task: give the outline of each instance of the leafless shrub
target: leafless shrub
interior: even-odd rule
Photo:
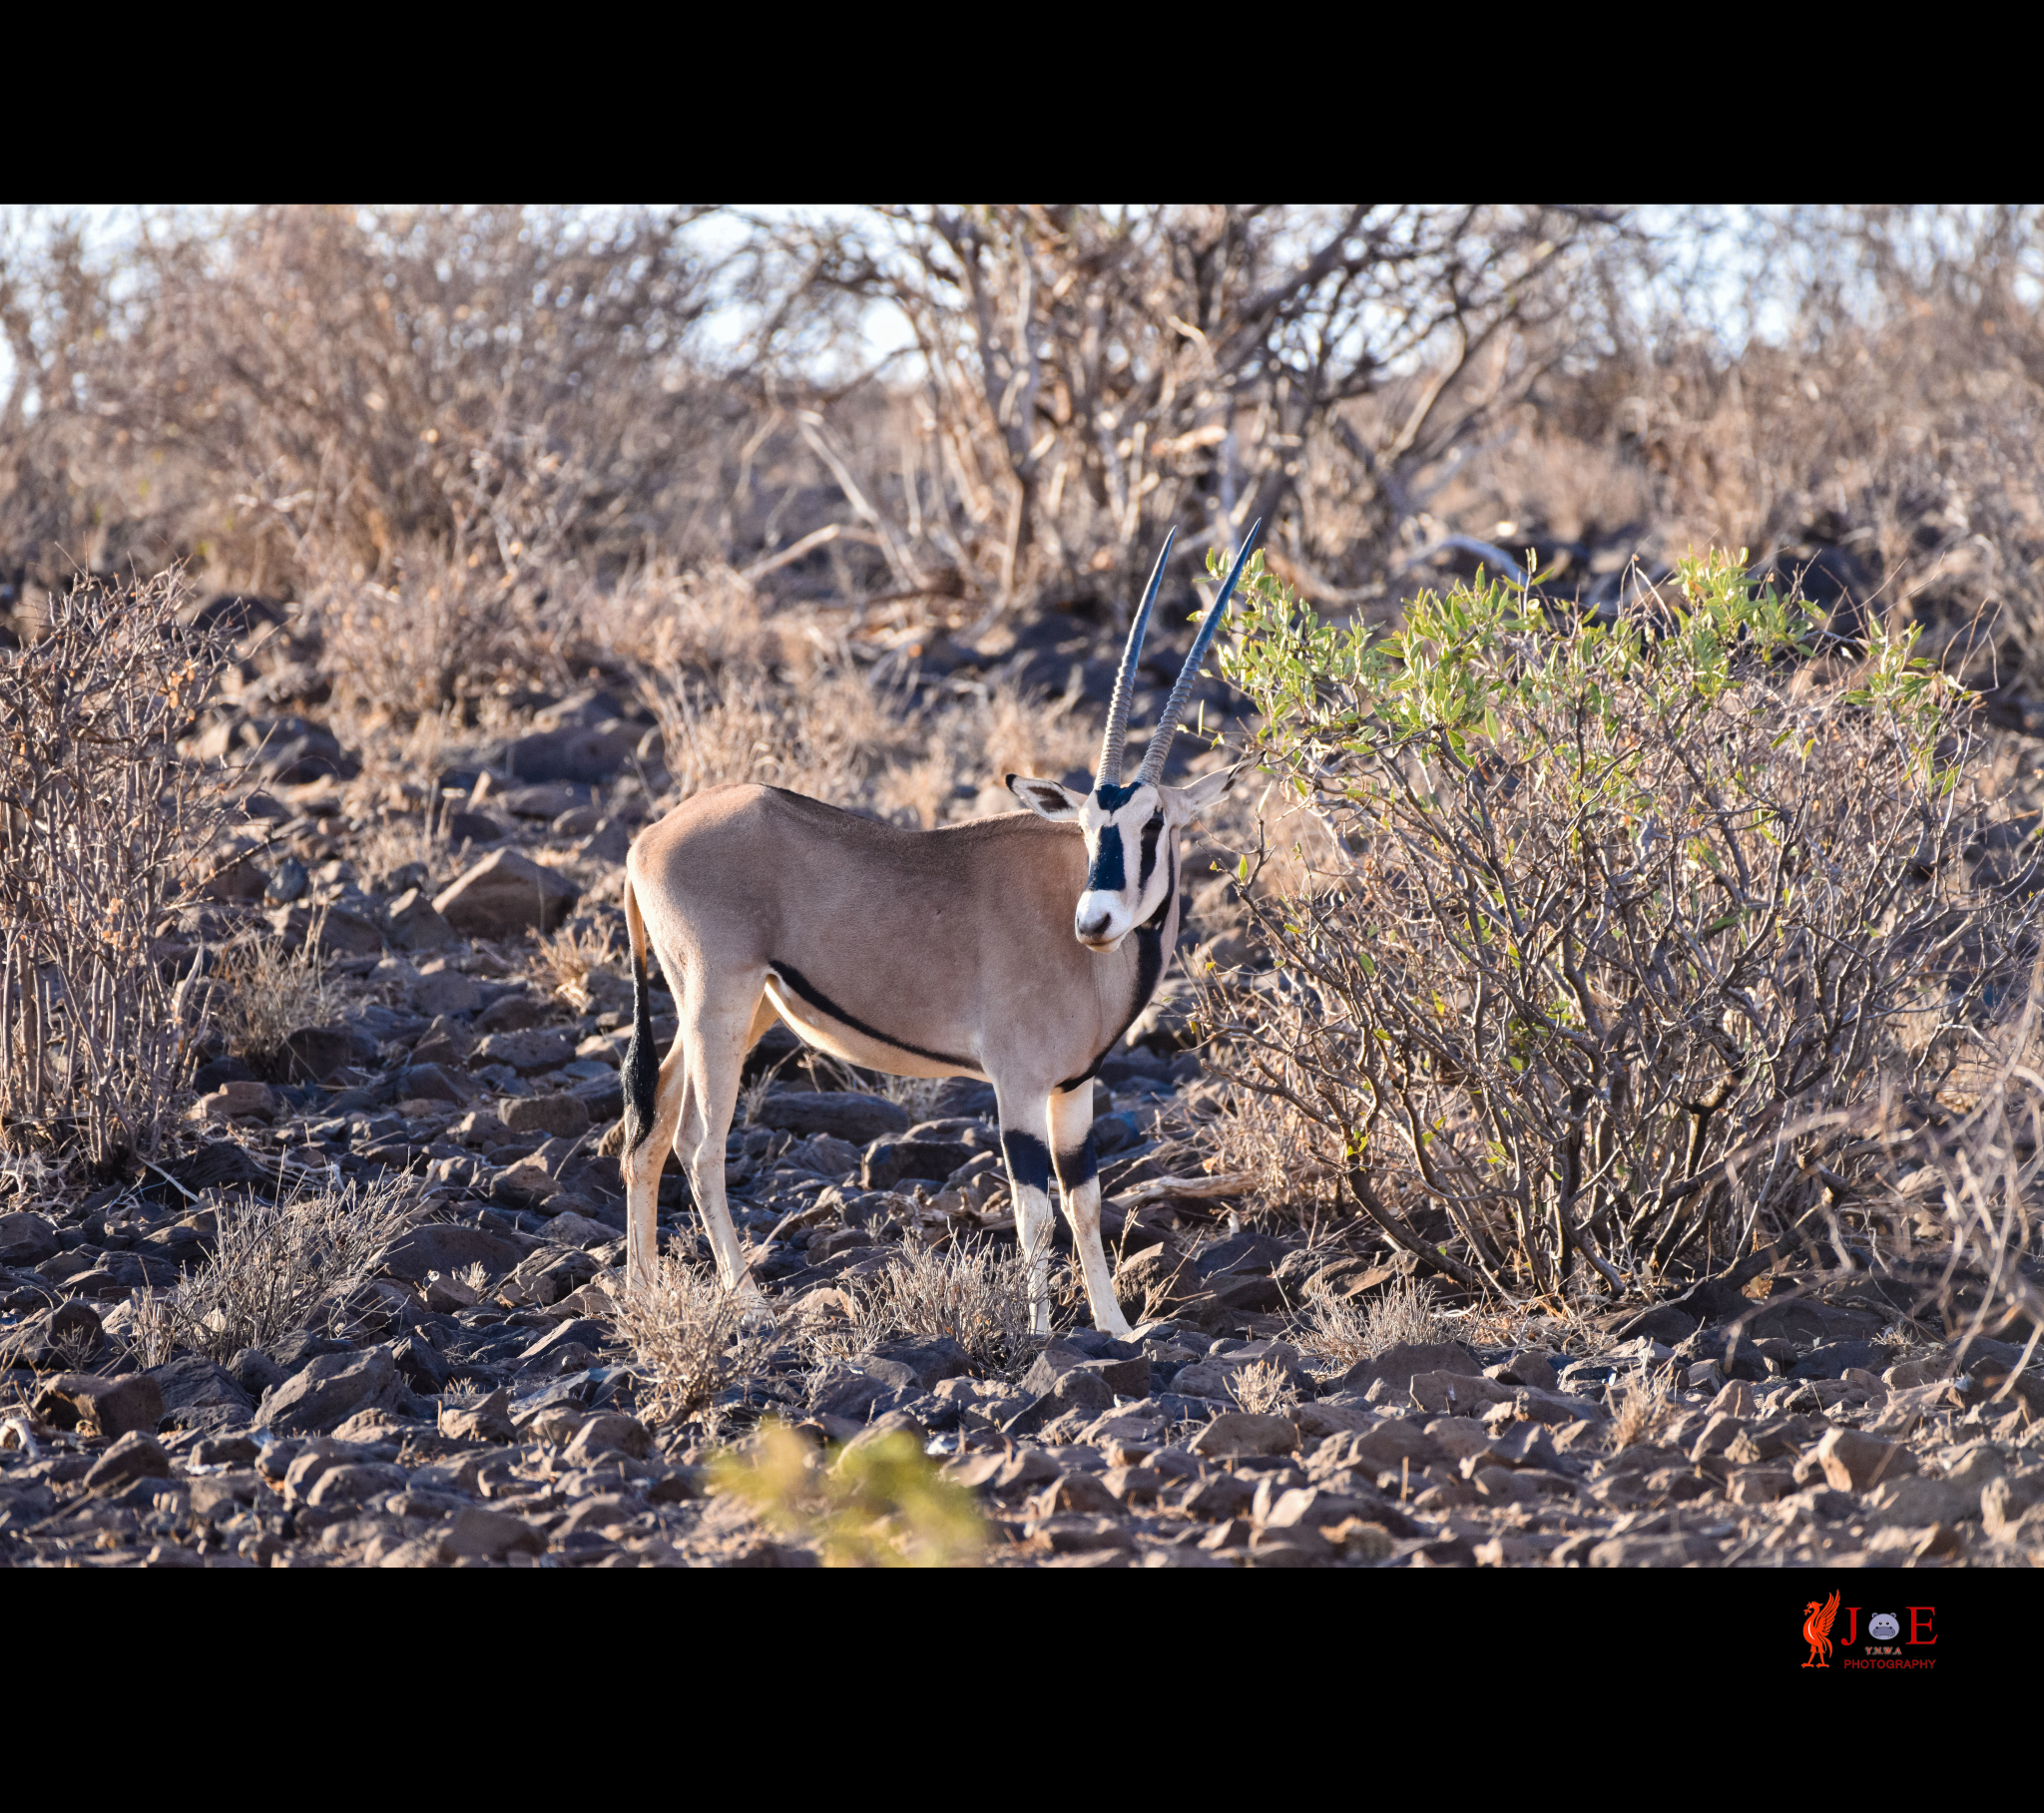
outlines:
[[[205,854],[224,821],[228,802],[221,780],[178,760],[175,743],[215,682],[221,658],[216,644],[179,626],[182,582],[171,575],[125,591],[84,583],[53,601],[43,636],[26,649],[0,655],[0,1130],[7,1145],[56,1137],[105,1171],[130,1152],[154,1153],[172,1118],[191,1056],[158,951],[176,913],[208,879]]]
[[[671,1251],[653,1268],[618,1292],[612,1321],[647,1373],[647,1389],[640,1399],[645,1413],[656,1422],[676,1422],[712,1413],[717,1396],[728,1387],[755,1375],[775,1335],[770,1326],[749,1315],[748,1300],[710,1272],[698,1270]]]
[[[295,951],[276,938],[253,938],[225,953],[221,966],[218,1017],[221,1031],[230,1049],[259,1069],[276,1070],[282,1065],[289,1033],[326,1022],[335,1003],[315,936]]]
[[[180,1340],[218,1360],[226,1361],[246,1347],[272,1348],[294,1333],[317,1324],[319,1318],[375,1273],[386,1252],[410,1223],[416,1197],[407,1178],[389,1178],[363,1183],[350,1180],[337,1186],[306,1185],[275,1203],[228,1201],[219,1208],[217,1245],[213,1255],[183,1278],[174,1299]]]

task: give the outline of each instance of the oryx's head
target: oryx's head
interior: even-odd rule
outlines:
[[[1261,527],[1259,522],[1249,532],[1221,593],[1203,621],[1134,779],[1122,785],[1127,718],[1142,642],[1176,530],[1167,537],[1132,627],[1117,677],[1095,782],[1085,794],[1050,780],[1009,774],[1005,782],[1024,805],[1049,820],[1078,822],[1085,837],[1089,873],[1075,911],[1074,936],[1093,951],[1109,952],[1160,908],[1175,880],[1174,842],[1178,829],[1227,792],[1235,776],[1229,769],[1210,774],[1183,788],[1160,783],[1166,755],[1202,662],[1219,627]]]

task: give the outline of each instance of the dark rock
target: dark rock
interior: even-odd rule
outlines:
[[[651,1453],[652,1435],[644,1424],[629,1416],[613,1413],[596,1415],[582,1425],[568,1445],[563,1457],[564,1464],[571,1466],[586,1465],[605,1454],[622,1453],[633,1459],[644,1459]]]
[[[1460,1343],[1397,1343],[1388,1347],[1372,1359],[1360,1360],[1341,1376],[1335,1388],[1341,1392],[1364,1393],[1380,1379],[1399,1397],[1409,1390],[1414,1375],[1439,1372],[1481,1377],[1482,1366]]]
[[[635,727],[616,721],[600,726],[573,726],[537,731],[508,743],[503,760],[510,775],[525,782],[565,782],[585,786],[601,784],[613,778],[635,754],[642,732]],[[554,810],[534,815],[550,817],[565,807],[555,805]]]
[[[255,1402],[233,1374],[210,1359],[199,1356],[185,1356],[155,1368],[146,1375],[156,1380],[167,1412],[174,1413],[202,1407],[223,1407],[245,1414],[253,1411]]]
[[[464,1015],[474,1010],[481,998],[480,990],[472,979],[456,970],[447,969],[422,977],[412,990],[412,1006],[420,1013],[438,1018]],[[456,1058],[465,1059],[472,1049],[472,1041],[459,1051]],[[435,1030],[429,1027],[428,1036]]]
[[[1877,1485],[1919,1472],[1917,1460],[1907,1449],[1857,1430],[1833,1427],[1818,1441],[1812,1456],[1832,1489],[1838,1492],[1864,1492]]]
[[[227,1370],[252,1402],[258,1401],[265,1392],[284,1381],[289,1374],[277,1361],[260,1349],[248,1348],[240,1351]]]
[[[460,1069],[435,1063],[415,1063],[401,1069],[397,1074],[395,1090],[396,1100],[401,1102],[415,1100],[444,1102],[457,1107],[464,1107],[477,1100],[481,1093],[480,1087]]]
[[[45,1216],[31,1212],[15,1212],[0,1215],[0,1263],[12,1268],[30,1268],[55,1257],[62,1249],[55,1227]]]
[[[395,897],[387,909],[387,938],[392,949],[408,953],[440,949],[460,942],[459,935],[420,889],[412,887]]]
[[[289,1080],[324,1083],[339,1070],[354,1063],[357,1056],[354,1035],[345,1027],[330,1026],[301,1028],[287,1035],[284,1042]]]
[[[110,1492],[144,1479],[169,1479],[172,1474],[172,1464],[169,1456],[153,1435],[140,1430],[133,1430],[119,1438],[94,1464],[85,1477],[85,1485],[90,1492]]]
[[[1854,1368],[1879,1373],[1895,1361],[1891,1350],[1866,1341],[1831,1343],[1813,1349],[1790,1368],[1788,1374],[1791,1379],[1837,1379],[1848,1369]]]
[[[516,1434],[508,1392],[500,1389],[477,1401],[450,1407],[443,1404],[439,1419],[440,1433],[453,1439],[501,1443],[515,1440]]]
[[[558,1324],[538,1339],[519,1356],[522,1364],[544,1359],[570,1344],[580,1344],[592,1352],[601,1347],[609,1337],[610,1331],[605,1324],[591,1318],[577,1318]]]
[[[923,1392],[929,1392],[944,1379],[966,1375],[970,1370],[969,1358],[956,1341],[945,1336],[898,1339],[881,1344],[857,1364],[869,1371],[872,1362],[879,1361],[903,1368],[906,1375],[904,1382]]]
[[[853,1092],[807,1092],[770,1090],[755,1116],[755,1125],[804,1135],[826,1133],[863,1147],[875,1139],[905,1133],[911,1123],[907,1111],[879,1097]]]
[[[514,1551],[540,1555],[546,1549],[545,1537],[522,1519],[478,1506],[467,1506],[458,1511],[440,1538],[437,1549],[438,1559],[449,1563],[466,1558],[497,1560]]]
[[[969,1079],[953,1079],[938,1089],[933,1105],[939,1114],[953,1118],[969,1117],[985,1122],[996,1122],[998,1117],[997,1097],[992,1085],[975,1082]]]
[[[944,1180],[976,1154],[974,1148],[963,1143],[923,1139],[886,1137],[874,1140],[865,1150],[861,1167],[861,1185],[873,1190],[891,1189],[904,1179]]]
[[[1200,1277],[1211,1284],[1223,1274],[1233,1272],[1271,1272],[1283,1261],[1291,1249],[1282,1241],[1269,1235],[1247,1231],[1229,1237],[1200,1252],[1193,1261]]]
[[[194,1086],[201,1095],[210,1094],[233,1082],[256,1082],[260,1081],[245,1062],[232,1057],[222,1057],[199,1067],[194,1077]]]
[[[264,1397],[256,1417],[256,1424],[284,1434],[327,1433],[358,1412],[369,1409],[399,1410],[410,1396],[390,1354],[379,1347],[360,1354],[351,1353],[320,1355]]]
[[[436,1396],[447,1388],[450,1375],[445,1359],[427,1340],[415,1335],[399,1341],[392,1350],[393,1362],[411,1390],[423,1396]]]
[[[434,907],[454,930],[465,936],[491,938],[515,937],[529,930],[553,931],[572,909],[579,892],[568,878],[511,850],[498,849],[473,866],[433,900]]]
[[[586,1132],[592,1124],[587,1104],[574,1094],[551,1094],[529,1097],[505,1098],[498,1111],[504,1126],[513,1133],[542,1133],[550,1136],[572,1138]]]
[[[1713,1277],[1700,1280],[1673,1299],[1671,1305],[1705,1322],[1719,1321],[1744,1314],[1754,1307],[1753,1301],[1745,1296],[1741,1289],[1723,1279]]]
[[[456,1223],[433,1223],[411,1229],[399,1238],[386,1253],[382,1269],[387,1275],[423,1285],[430,1270],[449,1276],[480,1260],[492,1277],[504,1275],[519,1263],[530,1243],[524,1245],[477,1227]]]
[[[1112,1397],[1142,1398],[1149,1393],[1151,1381],[1150,1359],[1138,1348],[1113,1357],[1093,1357],[1074,1345],[1054,1340],[1038,1355],[1020,1382],[1019,1389],[1037,1395],[1060,1392],[1063,1379],[1080,1370],[1098,1375]]]
[[[514,1032],[491,1034],[480,1041],[473,1056],[478,1064],[506,1064],[524,1075],[550,1071],[573,1061],[577,1041],[573,1030],[559,1027],[533,1027]]]
[[[458,810],[449,815],[446,825],[448,844],[457,851],[464,845],[482,846],[500,842],[508,833],[507,827],[491,816],[480,811]]]
[[[1698,1317],[1662,1303],[1622,1319],[1613,1332],[1614,1339],[1625,1340],[1645,1336],[1672,1347],[1697,1331]]]
[[[474,1024],[479,1033],[516,1032],[545,1023],[549,1017],[549,1007],[533,995],[522,990],[513,990],[496,998],[475,1017]]]
[[[1045,1390],[1003,1425],[1004,1433],[1014,1436],[1030,1434],[1049,1422],[1073,1409],[1095,1413],[1112,1409],[1116,1395],[1113,1388],[1090,1363],[1060,1373]]]
[[[179,1157],[160,1160],[162,1169],[192,1196],[203,1195],[207,1190],[227,1188],[243,1183],[269,1183],[272,1176],[246,1147],[229,1140],[204,1140],[194,1151]]]
[[[149,1373],[137,1373],[118,1378],[66,1373],[42,1381],[34,1403],[35,1414],[57,1428],[79,1428],[108,1437],[118,1437],[137,1431],[153,1435],[165,1412],[160,1386]]]
[[[260,1447],[247,1436],[208,1436],[197,1442],[191,1450],[191,1461],[202,1466],[253,1467],[261,1452]]]

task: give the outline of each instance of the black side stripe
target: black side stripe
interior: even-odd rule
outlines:
[[[807,1004],[840,1024],[877,1042],[921,1058],[979,1075],[985,1075],[977,1061],[928,1050],[882,1032],[845,1011],[812,985],[796,970],[780,960],[772,960],[766,967]]]
[[[1085,1071],[1056,1085],[1056,1092],[1063,1095],[1090,1082],[1153,997],[1164,968],[1163,927],[1177,894],[1177,851],[1172,846],[1167,857],[1169,883],[1158,908],[1135,934],[1138,945],[1138,968],[1131,1008],[1121,1027]]]

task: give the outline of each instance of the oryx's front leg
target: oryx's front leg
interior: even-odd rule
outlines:
[[[1053,1093],[1048,1102],[1051,1143],[1064,1209],[1073,1231],[1074,1243],[1096,1329],[1114,1336],[1126,1335],[1131,1330],[1116,1297],[1101,1238],[1101,1196],[1096,1149],[1092,1133],[1094,1089],[1090,1079],[1064,1095]]]
[[[1023,1260],[1032,1334],[1043,1336],[1050,1334],[1049,1271],[1052,1241],[1052,1210],[1048,1193],[1052,1169],[1050,1150],[1044,1139],[1028,1130],[1031,1125],[1043,1125],[1039,1099],[1029,1099],[1026,1119],[1021,1102],[1012,1102],[996,1085],[1002,1143],[1015,1211],[1018,1243]]]

